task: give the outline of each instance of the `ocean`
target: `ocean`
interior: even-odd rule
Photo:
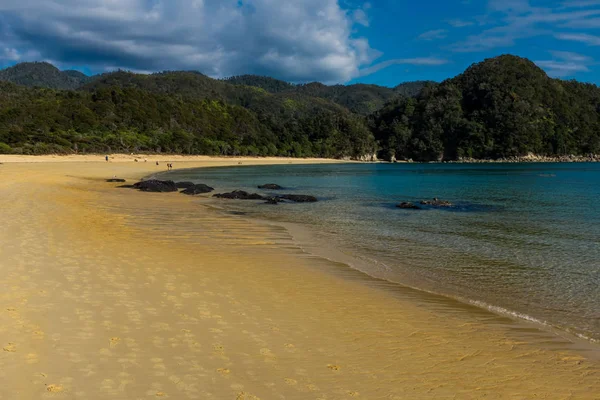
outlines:
[[[281,193],[308,194],[316,196],[321,201],[314,203],[269,205],[259,201],[213,200],[229,212],[290,225],[292,233],[297,228],[311,233],[298,236],[300,245],[311,251],[336,259],[336,254],[344,256],[343,262],[374,277],[449,297],[503,314],[570,333],[590,341],[600,342],[600,164],[576,164],[541,163],[537,164],[349,164],[248,166],[177,170],[159,175],[163,179],[188,180],[216,187],[216,193],[239,189],[266,194],[277,192],[256,189],[259,184],[276,183],[286,188]],[[396,204],[405,201],[417,203],[434,197],[452,202],[453,206],[448,208],[426,207],[420,210],[397,209]]]

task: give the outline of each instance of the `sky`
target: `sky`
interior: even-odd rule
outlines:
[[[457,75],[473,63],[502,54],[512,54],[529,58],[553,77],[578,80],[600,84],[600,0],[234,0],[0,0],[0,68],[26,61],[48,61],[63,69],[77,69],[89,75],[122,68],[143,73],[167,70],[196,70],[216,78],[245,74],[265,75],[296,83],[318,81],[329,84],[357,82],[393,86],[405,81],[420,80],[440,81]]]

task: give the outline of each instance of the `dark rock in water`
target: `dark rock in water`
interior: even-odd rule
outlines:
[[[180,193],[182,193],[188,195],[195,195],[209,193],[211,192],[215,189],[211,187],[204,184],[195,184],[191,187],[187,188]]]
[[[435,198],[432,200],[423,200],[419,203],[422,205],[426,205],[438,207],[452,207],[453,205],[451,202],[438,199],[439,198]]]
[[[122,183],[126,182],[126,180],[121,178],[110,178],[112,179],[108,179],[105,181],[110,183],[113,182],[118,182]]]
[[[214,197],[227,199],[250,200],[264,200],[264,197],[260,195],[255,193],[251,194],[247,192],[240,190],[235,190],[235,191],[227,193],[217,194],[214,195]]]
[[[196,185],[192,182],[177,182],[176,184],[177,188],[182,189],[186,189],[194,187]]]
[[[165,181],[157,180],[151,179],[153,180],[148,180],[139,182],[133,185],[133,187],[141,191],[148,192],[174,192],[178,191],[176,184],[172,181]]]
[[[422,208],[410,202],[403,202],[396,205],[397,208],[408,209],[412,209],[419,210]]]
[[[289,194],[285,194],[283,195],[277,196],[278,198],[295,202],[316,202],[319,200],[315,197],[310,195],[299,195]]]
[[[264,184],[266,185],[261,185],[257,187],[260,189],[275,190],[279,190],[283,189],[282,187],[276,184]]]
[[[269,204],[276,205],[283,201],[283,200],[277,197],[267,197],[266,200],[265,204]]]

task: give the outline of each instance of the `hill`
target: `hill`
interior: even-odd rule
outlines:
[[[600,152],[600,89],[594,85],[548,78],[546,73],[529,60],[511,55],[504,55],[472,65],[463,73],[436,86],[426,87],[417,98],[402,97],[394,100],[369,118],[369,124],[381,148],[380,155],[386,158],[411,159],[427,161],[436,160],[453,160],[462,158],[493,159],[534,154],[556,156],[572,154],[581,155]]]
[[[362,84],[329,86],[318,83],[296,85],[270,78],[247,75],[217,81],[198,72],[176,71],[147,75],[118,71],[89,78],[76,71],[61,71],[46,63],[21,64],[0,72],[0,88],[0,152],[38,153],[63,152],[154,151],[193,154],[311,156],[367,158],[377,150],[380,157],[426,161],[467,159],[496,159],[530,154],[554,156],[600,153],[600,89],[594,85],[550,78],[528,59],[506,55],[476,63],[456,77],[437,84],[430,82],[408,82],[393,88]]]
[[[351,157],[356,158],[372,155],[375,151],[374,139],[366,126],[364,119],[351,113],[343,107],[323,99],[304,96],[295,93],[279,94],[248,86],[237,86],[192,72],[169,72],[147,75],[119,71],[97,77],[76,91],[33,88],[0,82],[0,151],[33,154],[49,153],[135,151],[167,152],[192,154],[228,155]]]
[[[365,116],[382,108],[384,104],[401,95],[412,97],[416,96],[425,85],[436,83],[429,81],[419,81],[402,83],[394,88],[366,84],[338,85],[329,86],[318,82],[296,85],[268,77],[252,75],[243,75],[229,78],[224,81],[232,84],[256,87],[263,89],[271,93],[296,93],[329,100],[346,108],[355,113]]]
[[[71,89],[77,89],[90,79],[87,76],[77,71],[61,71],[51,64],[44,62],[29,62],[18,64],[0,71],[0,81],[5,81],[26,86],[68,90]]]

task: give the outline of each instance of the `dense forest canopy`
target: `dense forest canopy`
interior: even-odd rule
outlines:
[[[600,89],[595,85],[549,78],[544,71],[527,59],[506,55],[482,61],[468,68],[463,74],[434,86],[427,86],[415,98],[399,97],[369,117],[369,125],[380,145],[380,156],[385,158],[412,159],[425,161],[438,160],[454,160],[462,158],[493,159],[525,155],[529,153],[553,156],[572,154],[583,155],[600,152]]]
[[[61,71],[48,63],[24,63],[0,71],[0,153],[49,153],[138,151],[220,155],[259,155],[343,157],[362,158],[377,154],[384,159],[411,159],[421,161],[454,160],[462,158],[499,158],[529,154],[554,155],[600,153],[600,89],[595,85],[552,79],[528,59],[505,55],[473,65],[460,75],[439,84],[425,81],[403,83],[394,88],[363,84],[329,86],[318,83],[294,84],[267,77],[246,75],[217,80],[196,72],[165,72],[148,75],[120,71],[89,77],[77,71]]]

